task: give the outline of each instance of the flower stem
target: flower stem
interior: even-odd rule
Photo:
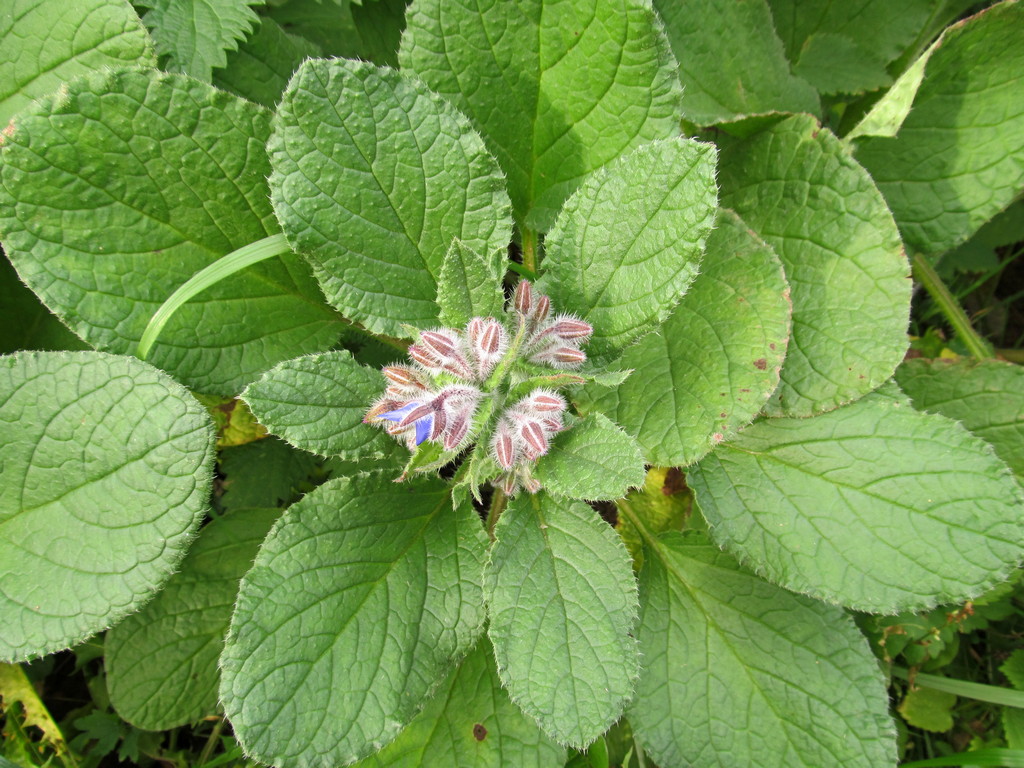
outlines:
[[[499,488],[495,487],[488,514],[486,524],[486,530],[491,541],[495,541],[494,529],[499,518],[507,506],[508,498],[504,492]]]
[[[199,757],[198,765],[203,766],[208,762],[218,742],[219,737],[223,730],[225,725],[225,717],[221,716],[217,720],[205,744]]]
[[[972,356],[979,359],[992,358],[993,354],[991,347],[974,329],[967,315],[924,255],[916,252],[912,258],[913,277],[921,284],[936,303],[958,337],[964,344]]]
[[[536,231],[525,227],[521,231],[521,240],[523,267],[533,275],[537,275],[538,259],[538,237]]]

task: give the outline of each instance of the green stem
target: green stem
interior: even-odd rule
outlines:
[[[538,261],[538,257],[537,253],[538,245],[538,237],[536,231],[525,227],[521,231],[521,240],[523,267],[533,275],[537,275]]]
[[[205,744],[199,757],[198,765],[203,766],[208,762],[211,756],[225,725],[226,718],[221,716],[215,724]]]
[[[954,694],[958,696],[999,705],[1020,708],[1024,708],[1024,691],[943,677],[923,673],[919,673],[913,676],[913,684],[920,687]],[[900,679],[910,681],[910,674],[908,670],[893,666],[891,670],[892,675]]]
[[[259,262],[291,251],[283,234],[276,234],[242,247],[219,259],[198,272],[171,294],[152,317],[141,338],[137,348],[137,358],[145,359],[163,328],[176,311],[195,296],[213,285],[243,269]]]
[[[513,261],[508,261],[507,264],[509,269],[524,278],[532,282],[537,279],[537,275],[528,269],[523,265]]]
[[[495,541],[494,530],[498,520],[507,506],[508,498],[504,492],[499,488],[495,488],[486,522],[486,530],[491,541]]]
[[[923,254],[915,253],[912,260],[913,273],[915,278],[925,289],[938,306],[958,337],[965,345],[972,356],[979,359],[993,358],[992,348],[974,329],[967,315]]]

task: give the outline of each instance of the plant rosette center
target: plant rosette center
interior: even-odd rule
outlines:
[[[381,427],[414,453],[401,479],[411,470],[437,467],[476,444],[477,448],[467,466],[473,466],[472,486],[488,479],[511,496],[523,488],[534,494],[542,487],[532,473],[537,459],[548,452],[553,436],[571,426],[565,419],[568,403],[557,389],[582,383],[585,379],[567,372],[581,367],[587,358],[581,348],[594,332],[589,324],[569,314],[552,314],[549,297],[536,293],[528,281],[518,283],[505,319],[473,317],[464,329],[438,328],[419,332],[419,340],[407,350],[411,363],[390,365],[381,369],[388,386],[370,408],[363,421]]]

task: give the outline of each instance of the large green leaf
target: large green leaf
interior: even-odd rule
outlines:
[[[643,458],[636,441],[605,416],[597,413],[578,421],[552,441],[549,452],[537,461],[535,476],[549,492],[562,496],[592,500],[613,500],[623,497],[632,488],[640,486],[645,481]]]
[[[321,472],[322,460],[310,453],[295,449],[282,440],[272,437],[222,449],[218,455],[218,470],[221,493],[215,500],[223,510],[228,511],[244,508],[272,507],[281,508],[287,507],[309,489],[308,482]]]
[[[500,171],[465,118],[420,83],[389,69],[347,60],[311,60],[301,66],[283,96],[269,148],[274,170],[270,182],[274,206],[290,244],[308,255],[328,300],[345,314],[374,331],[394,336],[409,335],[402,323],[424,328],[437,321],[436,295],[442,262],[455,237],[477,253],[489,254],[507,246],[511,236],[509,205]]]
[[[213,84],[270,108],[276,105],[293,73],[305,58],[319,56],[322,52],[316,44],[296,35],[287,34],[272,18],[261,18],[252,35],[240,44],[237,50],[228,54],[225,66],[213,71]]]
[[[586,349],[588,356],[601,361],[617,356],[636,339],[657,327],[668,315],[693,281],[715,218],[717,192],[714,181],[716,152],[712,145],[685,139],[649,143],[590,176],[567,202],[547,238],[543,277],[537,284],[559,310],[577,312],[595,328]]]
[[[440,321],[447,327],[463,328],[474,316],[491,317],[502,317],[505,300],[502,283],[506,262],[504,249],[490,254],[478,254],[456,239],[451,245],[442,264],[438,286],[437,303],[440,310]]]
[[[262,424],[294,446],[324,456],[339,456],[346,459],[381,458],[391,454],[396,442],[382,431],[362,423],[371,402],[383,393],[386,382],[380,372],[357,363],[348,351],[335,351],[286,361],[266,373],[243,392],[242,396]]]
[[[357,768],[404,768],[411,766],[447,768],[560,768],[565,764],[566,750],[549,740],[511,701],[501,685],[490,643],[483,637],[415,719],[403,730],[396,740],[375,755],[358,764]]]
[[[490,619],[489,634],[493,643],[500,676],[511,697],[525,712],[535,718],[545,732],[560,743],[581,747],[593,741],[618,718],[631,695],[638,670],[637,644],[631,633],[636,614],[636,586],[627,552],[619,536],[584,503],[560,499],[545,494],[520,496],[509,505],[495,529],[496,538],[485,571],[485,591]]]
[[[202,517],[212,481],[214,431],[204,408],[182,387],[152,367],[135,359],[93,352],[59,353],[19,353],[0,358],[0,470],[0,658],[18,660],[66,648],[105,628],[137,608],[156,591],[179,563]]]
[[[0,330],[0,355],[22,350],[72,350],[89,349],[87,345],[58,320],[20,280],[12,265],[0,253]]]
[[[4,126],[15,113],[74,77],[108,68],[135,65],[156,66],[152,41],[127,0],[77,0],[73,4],[60,0],[7,0],[0,9],[0,127]]]
[[[152,34],[165,69],[182,72],[204,81],[210,82],[213,67],[225,67],[227,50],[236,50],[239,43],[252,29],[259,19],[251,6],[263,5],[266,0],[139,0],[140,5],[149,9],[142,18]]]
[[[236,733],[249,755],[278,767],[346,764],[366,756],[394,738],[412,718],[458,658],[470,650],[483,628],[481,574],[486,538],[477,515],[469,505],[454,510],[446,486],[435,480],[398,485],[377,473],[327,482],[290,507],[272,530],[242,585],[222,660],[221,698]]]
[[[773,247],[782,261],[792,293],[792,337],[772,411],[793,416],[807,416],[831,409],[867,393],[888,379],[905,353],[911,287],[908,265],[894,221],[870,176],[850,156],[834,135],[809,116],[795,116],[722,151],[720,180],[724,203],[732,208]]]
[[[892,82],[885,66],[913,43],[922,29],[945,2],[941,0],[862,0],[844,3],[802,3],[797,0],[768,0],[777,30],[796,73],[810,82],[822,93],[854,93],[881,87]]]
[[[251,565],[260,544],[281,509],[247,509],[216,519],[205,527],[180,568],[153,601],[108,632],[103,647],[110,700],[120,716],[137,727],[153,730],[163,730],[191,723],[217,711],[219,674],[217,666],[241,578]]]
[[[901,400],[874,395],[812,419],[775,419],[759,422],[713,452],[691,471],[688,479],[716,540],[771,580],[793,590],[858,609],[879,612],[927,608],[939,602],[954,602],[973,597],[1006,578],[1021,557],[1024,531],[1020,510],[1024,494],[989,446],[955,422],[942,416],[917,412]]]
[[[470,0],[416,0],[410,7],[398,60],[473,120],[506,173],[517,220],[533,229],[548,230],[561,206],[587,175],[642,143],[678,135],[680,90],[671,53],[660,22],[646,0],[530,0],[482,5]]]
[[[956,361],[915,359],[907,361],[896,372],[897,381],[911,398],[916,408],[941,414],[956,420],[991,444],[997,455],[1005,461],[1020,479],[1024,479],[1024,368],[997,360],[978,361],[969,359]]]
[[[729,766],[784,765],[788,768],[882,768],[896,765],[895,734],[888,713],[888,695],[875,658],[854,624],[841,610],[779,588],[741,569],[732,557],[711,546],[674,532],[651,540],[640,579],[641,608],[638,635],[644,666],[628,717],[636,735],[650,757],[661,765],[706,768]]]
[[[857,149],[857,157],[871,173],[888,202],[907,244],[920,252],[933,253],[956,247],[1024,190],[1024,100],[1020,97],[1024,67],[1024,3],[1007,0],[947,30],[925,64],[925,75],[913,101],[913,107],[894,138],[865,138]]]
[[[662,466],[683,466],[697,460],[722,441],[729,439],[756,416],[777,386],[789,336],[790,305],[789,290],[781,266],[772,249],[761,240],[731,211],[721,211],[708,243],[701,273],[685,297],[658,333],[650,334],[625,352],[621,365],[635,372],[617,388],[597,397],[594,404],[637,438],[648,462]]]
[[[234,250],[278,231],[267,197],[268,162],[263,146],[269,135],[269,112],[185,76],[146,71],[123,71],[76,80],[68,88],[21,113],[0,152],[0,237],[11,261],[27,284],[86,341],[103,350],[132,354],[150,317],[170,294],[197,271]],[[330,347],[340,328],[300,257],[289,255],[262,262],[207,290],[172,316],[151,353],[149,361],[199,391],[233,395],[259,373],[285,358]]]
[[[776,34],[766,0],[696,0],[689,2],[654,0],[655,7],[664,20],[671,45],[680,66],[679,76],[684,86],[683,113],[688,120],[701,125],[730,121],[750,115],[772,112],[818,112],[818,97],[812,85],[791,73],[781,42]]]

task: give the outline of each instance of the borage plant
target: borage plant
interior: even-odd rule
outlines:
[[[274,112],[180,73],[159,71],[149,36],[126,4],[79,2],[83,29],[96,5],[116,20],[96,28],[106,58],[68,57],[74,78],[29,106],[13,100],[0,158],[0,235],[20,278],[95,352],[23,352],[1,359],[0,656],[19,661],[66,648],[104,629],[109,698],[123,718],[146,729],[174,728],[222,707],[247,755],[274,765],[560,765],[614,726],[623,754],[662,765],[894,766],[897,750],[882,671],[846,609],[885,614],[969,599],[1004,580],[1022,556],[1021,488],[988,443],[941,413],[944,388],[1013,390],[1019,368],[903,365],[911,288],[906,242],[925,281],[935,276],[926,257],[959,244],[1019,195],[1023,115],[1006,90],[1024,69],[1024,12],[1008,0],[948,30],[877,103],[844,95],[886,86],[929,40],[929,9],[910,10],[863,62],[816,69],[823,48],[862,45],[854,19],[829,9],[813,34],[784,1],[768,4],[703,3],[715,12],[629,0],[477,4],[417,0],[408,8],[396,69],[341,58],[305,60],[281,95],[254,86],[241,63],[219,61],[218,83],[276,107]],[[217,58],[168,44],[171,15],[146,14],[166,66],[209,79]],[[194,392],[218,415],[250,408],[260,425],[220,431],[222,491],[206,526],[216,435]],[[247,508],[290,496],[290,461],[308,476],[310,454],[329,458],[316,479],[333,476],[283,511]],[[251,440],[264,428],[293,447],[272,461],[234,459],[227,442]],[[315,43],[291,46],[269,12],[249,48],[302,58]],[[951,413],[990,438],[1020,474],[1019,448],[964,410]],[[733,44],[759,61],[739,75],[707,58]],[[686,509],[684,486],[668,467],[682,467],[700,513]],[[810,115],[825,111],[845,140]]]

